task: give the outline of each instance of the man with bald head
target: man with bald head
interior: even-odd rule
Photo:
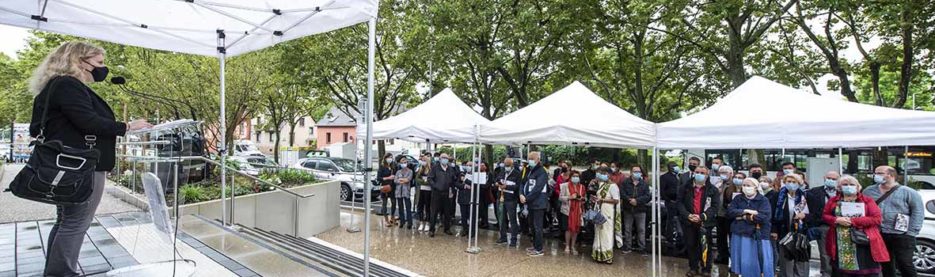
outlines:
[[[543,256],[543,224],[545,213],[548,207],[548,186],[549,176],[541,164],[540,152],[533,151],[528,154],[528,172],[520,194],[520,202],[526,204],[526,206],[533,224],[533,233],[534,243],[533,247],[527,250],[527,254],[534,257]]]
[[[817,240],[819,246],[824,246],[829,225],[822,219],[824,207],[830,199],[836,196],[836,190],[837,182],[841,175],[836,171],[829,171],[824,175],[824,180],[821,186],[815,186],[806,191],[806,200],[809,213],[806,217],[805,221],[807,226],[809,226],[808,233],[810,239]],[[832,276],[832,271],[831,262],[825,247],[818,247],[820,255],[820,270],[821,276],[826,277]]]
[[[451,225],[452,207],[448,204],[451,202],[450,191],[459,181],[459,172],[451,165],[447,154],[442,153],[439,158],[438,164],[432,166],[427,180],[432,190],[430,207],[431,211],[429,231],[430,237],[434,237],[437,223],[437,218],[441,215],[445,234],[454,235],[450,230]]]
[[[519,228],[516,208],[519,200],[521,180],[521,171],[515,167],[513,159],[508,157],[503,160],[504,167],[496,177],[496,183],[499,197],[497,198],[498,206],[502,205],[502,213],[499,217],[500,222],[499,226],[500,232],[500,237],[497,242],[499,244],[509,243],[509,247],[515,247],[519,244],[517,240]]]
[[[918,276],[913,263],[913,255],[916,248],[916,237],[923,226],[924,212],[924,206],[920,194],[914,189],[901,185],[897,181],[897,171],[892,167],[884,165],[875,169],[873,178],[875,184],[865,189],[862,194],[875,200],[881,210],[883,217],[880,230],[890,256],[890,262],[881,263],[883,276],[896,276],[897,271],[904,277]]]

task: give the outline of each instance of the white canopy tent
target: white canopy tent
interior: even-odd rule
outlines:
[[[654,123],[639,118],[602,99],[578,81],[528,106],[494,121],[487,126],[483,126],[480,138],[482,143],[575,145],[586,146],[652,148],[655,144],[655,128]]]
[[[227,55],[234,56],[271,46],[286,41],[341,28],[368,21],[368,96],[366,122],[372,122],[374,46],[378,0],[319,0],[303,1],[281,0],[236,0],[214,1],[192,0],[139,0],[133,1],[111,0],[0,0],[0,24],[95,39],[122,44],[176,52],[218,57],[220,65],[220,133],[225,134],[225,60]],[[226,140],[221,136],[218,143],[222,164],[226,164]],[[221,167],[222,196],[226,195],[226,167]],[[365,275],[369,273],[369,244],[365,249]],[[227,206],[222,197],[221,221],[225,224]],[[365,243],[369,242],[369,232],[365,232]],[[365,153],[369,161],[370,150]],[[368,127],[367,140],[371,136]]]
[[[373,123],[373,131],[374,139],[401,139],[419,142],[462,143],[474,143],[477,139],[477,127],[487,125],[490,121],[479,114],[467,105],[450,89],[446,89],[416,107],[398,115]]]
[[[666,149],[679,148],[733,149],[738,148],[818,148],[927,145],[935,141],[935,113],[882,107],[856,103],[816,95],[780,84],[758,76],[754,76],[709,108],[683,118],[659,124],[657,130],[658,147]]]

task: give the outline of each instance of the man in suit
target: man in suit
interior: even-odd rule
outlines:
[[[698,157],[694,157],[694,156],[689,158],[687,170],[683,173],[679,174],[679,184],[684,185],[691,185],[692,181],[692,176],[696,168],[701,165],[701,161]]]
[[[548,186],[549,176],[541,164],[540,153],[533,151],[528,154],[528,171],[526,180],[523,186],[520,201],[527,205],[527,209],[532,222],[534,243],[532,248],[527,249],[528,255],[535,257],[544,256],[543,247],[543,223],[546,211],[548,207]]]
[[[441,216],[445,234],[453,235],[450,229],[452,212],[449,204],[451,201],[450,191],[455,187],[459,180],[459,172],[451,165],[447,154],[440,154],[438,165],[432,167],[428,178],[428,182],[432,189],[432,196],[430,224],[429,231],[430,237],[434,237],[437,223],[437,218]]]
[[[496,182],[500,195],[497,201],[498,209],[502,209],[499,226],[500,232],[500,237],[497,243],[500,244],[509,243],[509,247],[516,247],[518,243],[517,239],[519,230],[516,207],[519,200],[521,179],[521,172],[515,167],[514,162],[510,157],[503,160],[504,167],[496,177]]]
[[[679,221],[677,204],[679,191],[681,187],[679,179],[678,168],[674,162],[667,163],[667,172],[660,177],[660,192],[666,208],[666,218],[663,222],[665,225],[664,229],[665,231],[664,235],[669,243],[668,247],[671,249],[673,254],[678,255],[683,251],[681,242],[682,234],[681,222]]]

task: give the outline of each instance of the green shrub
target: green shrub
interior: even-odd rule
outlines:
[[[314,174],[302,170],[290,169],[284,169],[277,172],[265,172],[259,177],[263,180],[286,187],[296,186],[305,184],[316,181]]]
[[[180,187],[179,194],[181,198],[180,204],[187,204],[201,202],[207,200],[214,199],[218,196],[211,197],[209,190],[201,186],[191,184]]]

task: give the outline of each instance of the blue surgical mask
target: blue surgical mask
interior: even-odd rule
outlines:
[[[832,179],[825,179],[824,184],[826,187],[827,188],[834,188],[836,185],[837,181]]]
[[[844,195],[852,196],[857,194],[857,186],[845,185],[843,186],[842,187],[842,191]]]
[[[576,184],[580,183],[580,178],[578,177],[572,177],[571,180],[572,183]]]
[[[633,178],[637,179],[641,179],[642,177],[642,173],[640,172],[634,172],[632,175]]]
[[[388,164],[393,162],[393,159],[392,158],[389,158],[385,159],[385,162],[388,163]]]
[[[537,161],[533,160],[529,160],[528,163],[529,167],[535,167],[537,165]]]
[[[449,163],[449,160],[446,158],[441,158],[439,162],[441,163],[439,164],[446,165]]]
[[[714,175],[710,176],[710,178],[712,183],[716,183],[720,181],[721,180],[721,176],[717,175]]]
[[[597,174],[596,177],[601,181],[608,181],[609,178],[607,174]]]
[[[407,164],[399,164],[399,168],[402,169],[406,168],[407,166]]]
[[[783,169],[784,176],[785,175],[789,175],[794,173],[794,169]]]
[[[737,186],[741,186],[743,182],[743,180],[736,178],[732,180],[732,183]]]
[[[712,165],[711,169],[715,171],[717,171],[720,167],[720,165],[718,164],[712,164]]]
[[[884,175],[879,174],[875,174],[873,177],[874,182],[877,184],[882,184],[886,182]]]
[[[673,167],[672,171],[673,173],[677,173],[681,171],[681,169],[677,166],[675,167]]]
[[[787,190],[792,191],[796,191],[799,189],[800,185],[795,183],[785,183],[784,186]]]
[[[703,182],[705,180],[706,176],[707,175],[696,173],[695,172],[694,179],[697,182]]]

